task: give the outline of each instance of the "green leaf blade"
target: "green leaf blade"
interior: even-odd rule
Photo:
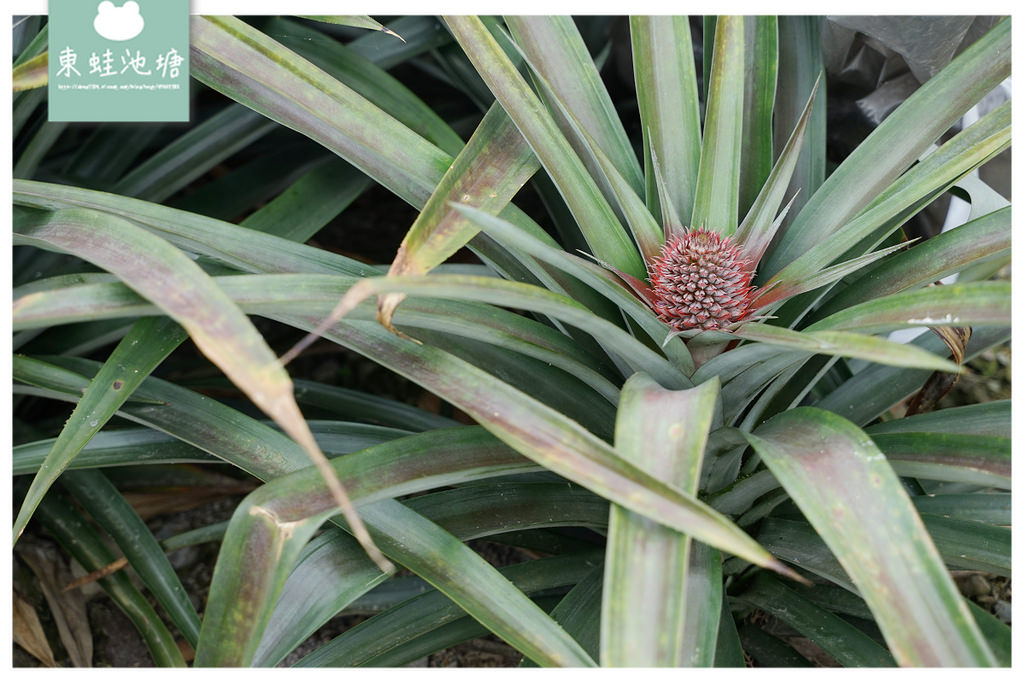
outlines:
[[[717,618],[721,598],[720,585],[701,583],[704,595],[689,590],[691,581],[692,541],[685,535],[658,525],[641,516],[614,505],[610,515],[602,613],[601,658],[602,666],[679,666],[699,664],[714,656],[714,648],[705,648],[693,662],[692,644],[716,640],[718,619],[707,619],[709,613]],[[628,459],[691,494],[696,493],[704,451],[718,392],[717,378],[689,391],[667,391],[640,373],[629,379],[623,389],[616,425],[616,448]],[[684,624],[692,625],[694,633],[684,630]]]
[[[731,235],[737,230],[741,167],[740,163],[743,117],[744,77],[744,17],[727,16],[718,18],[708,93],[708,102],[693,212],[690,225],[694,227],[706,227],[724,235]]]
[[[637,277],[647,274],[642,259],[595,182],[548,112],[481,21],[474,17],[446,17],[448,26],[503,107],[519,129],[557,185],[596,256]]]
[[[656,157],[669,186],[665,191],[672,201],[674,213],[679,216],[692,216],[701,151],[701,125],[696,73],[688,17],[632,16],[629,20],[637,98],[643,130],[645,157],[646,203],[654,215],[667,221],[668,212],[660,206],[659,193],[651,160]]]
[[[13,537],[16,541],[48,489],[78,454],[149,374],[185,337],[179,326],[166,319],[144,319],[136,323],[111,355],[103,369],[96,375],[69,418],[40,467],[24,498],[14,525]]]
[[[1005,19],[917,91],[876,129],[825,182],[804,207],[763,264],[764,275],[772,276],[816,244],[832,235],[837,228],[851,219],[928,149],[930,145],[972,106],[1007,76],[1010,70],[1010,19]]]
[[[838,416],[813,408],[799,408],[777,416],[748,438],[836,555],[867,601],[898,663],[905,665],[992,666],[995,662],[901,484],[876,446],[858,428]],[[904,550],[898,554],[890,552],[895,546]]]

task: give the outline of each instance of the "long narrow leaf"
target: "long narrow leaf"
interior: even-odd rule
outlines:
[[[816,16],[778,16],[778,42],[779,56],[777,89],[774,110],[774,141],[778,158],[781,158],[781,146],[802,116],[801,112],[812,93],[819,84],[825,69],[821,43],[821,18]],[[799,153],[787,193],[794,196],[793,212],[789,217],[790,222],[823,183],[826,175],[826,102],[821,98],[816,101],[808,118],[806,143]]]
[[[933,142],[987,93],[1010,74],[1010,21],[1006,18],[926,83],[889,116],[843,163],[810,199],[763,265],[763,275],[772,276],[816,244],[833,236],[838,227],[849,221],[900,174],[922,155]]]
[[[514,306],[545,313],[559,318],[604,340],[607,348],[625,351],[620,353],[622,360],[637,371],[644,370],[676,388],[688,384],[686,378],[666,360],[654,353],[617,327],[590,313],[573,300],[534,286],[495,279],[455,275],[437,275],[433,276],[396,276],[362,280],[347,291],[331,313],[307,340],[312,341],[317,334],[329,328],[354,309],[359,302],[373,295],[391,292],[399,292],[450,298],[467,298],[497,304]],[[302,343],[294,348],[281,360],[285,362],[301,350]]]
[[[439,299],[430,300],[414,299],[398,312],[398,325],[423,337],[423,332],[446,333],[482,342],[494,348],[515,352],[561,369],[584,382],[612,403],[617,402],[618,388],[606,364],[582,351],[568,338],[543,324],[492,306]],[[156,315],[160,310],[119,283],[104,282],[56,289],[36,289],[16,298],[14,324],[16,330],[86,320],[118,318],[130,315]],[[246,313],[267,316],[296,313],[327,317],[338,298],[338,293],[351,287],[354,279],[342,276],[286,274],[277,275],[224,276],[213,280]],[[611,329],[608,323],[585,312],[572,300],[538,289],[540,309],[583,319],[585,328]],[[686,380],[660,356],[615,327],[612,348],[630,357],[635,349],[642,357],[640,364],[658,368],[681,381]],[[455,289],[452,298],[480,299],[472,290]],[[374,315],[368,306],[362,306],[354,317],[370,320]],[[499,289],[506,283],[489,277],[484,291]],[[482,297],[504,304],[492,291]],[[515,365],[513,358],[506,358],[501,364]],[[446,288],[442,282],[432,282],[434,288]]]
[[[657,156],[669,185],[666,192],[673,202],[672,208],[677,216],[692,216],[701,150],[701,128],[697,82],[688,18],[683,16],[630,16],[630,29],[634,75],[643,134],[645,157],[646,201],[653,215],[667,220],[666,210],[661,205],[651,158]]]
[[[282,426],[303,448],[331,487],[332,491],[368,552],[386,566],[387,562],[375,549],[367,533],[355,516],[344,490],[336,480],[295,402],[290,378],[253,324],[193,261],[164,241],[121,219],[85,210],[70,209],[56,212],[34,224],[23,225],[18,238],[34,244],[71,251],[116,274],[137,291],[155,303],[184,327],[201,351],[210,359],[263,410]]]
[[[894,182],[855,218],[794,257],[793,261],[785,265],[769,282],[801,282],[837,259],[857,257],[870,250],[889,233],[969,172],[997,154],[1010,145],[1010,104],[1008,101],[956,136]]]
[[[505,20],[513,37],[531,65],[587,132],[614,163],[635,193],[643,190],[643,177],[631,144],[610,97],[584,41],[572,18],[568,16],[507,16]],[[571,136],[571,128],[557,107],[549,105],[549,109],[562,124],[562,130]],[[577,138],[573,146],[585,164],[589,161],[583,151],[583,141]],[[591,174],[599,178],[596,166],[590,164]]]
[[[496,532],[551,526],[590,525],[601,526],[607,521],[607,503],[582,489],[567,490],[562,483],[540,483],[507,485],[483,483],[417,496],[401,504],[430,520],[461,540],[490,536]],[[355,540],[345,535],[326,532],[309,543],[298,565],[287,580],[253,662],[256,667],[274,665],[353,599],[385,578],[369,560],[357,552]],[[342,637],[319,650],[299,666],[332,660],[337,667],[339,656],[350,662],[372,658],[368,651],[348,653]],[[397,503],[373,504],[373,514],[387,515],[396,510]],[[385,641],[377,640],[373,648],[386,649]],[[405,521],[411,517],[403,513],[398,521]],[[461,615],[464,610],[456,608],[452,614]],[[394,643],[393,633],[388,638]]]
[[[611,208],[585,167],[533,92],[480,20],[473,17],[446,17],[448,26],[504,108],[519,129],[557,185],[596,256],[637,277],[641,277],[646,273],[642,261]]]
[[[720,586],[706,586],[712,593],[701,596],[689,590],[691,561],[694,552],[688,537],[614,505],[610,516],[602,614],[601,663],[605,666],[675,666],[699,664],[714,653],[703,652],[696,662],[689,660],[687,644],[709,639],[702,632],[708,629],[712,644],[718,632],[718,619],[708,619],[709,612],[717,618],[720,598]],[[692,495],[696,492],[719,383],[715,379],[693,389],[673,392],[662,389],[648,377],[636,374],[624,386],[616,424],[616,448],[628,459]],[[684,624],[696,627],[695,631],[684,630]]]
[[[751,559],[755,563],[786,573],[786,569],[748,543],[747,536],[699,502],[626,462],[608,445],[565,416],[475,367],[439,349],[420,345],[396,337],[380,328],[358,327],[341,322],[323,336],[353,348],[421,384],[460,408],[503,441],[539,464],[580,484],[601,496],[724,550]],[[295,319],[294,323],[314,330],[318,321]]]
[[[742,17],[729,16],[719,18],[717,22],[710,77],[708,84],[708,99],[700,161],[691,226],[708,228],[725,235],[732,235],[738,226],[738,211],[743,113],[744,68],[744,21]]]
[[[372,663],[373,659],[411,639],[449,623],[466,614],[439,591],[431,591],[406,601],[353,627],[298,663],[299,667],[352,667]],[[526,594],[580,582],[592,569],[596,559],[592,554],[584,557],[576,556],[546,558],[503,568],[500,572]]]
[[[404,38],[399,35],[371,17],[367,15],[299,15],[304,18],[329,23],[358,28],[380,31],[395,37],[405,42]]]
[[[480,228],[448,204],[453,201],[474,206],[490,213],[498,213],[507,205],[522,186],[539,169],[539,164],[526,142],[501,108],[495,105],[489,110],[468,143],[456,158],[407,233],[389,270],[391,276],[424,274],[437,266],[463,246],[479,232]],[[390,328],[394,310],[403,298],[399,293],[381,297],[379,304],[380,321]]]
[[[200,619],[185,589],[160,545],[142,520],[113,484],[99,470],[69,472],[63,479],[64,486],[93,519],[107,531],[118,545],[131,567],[151,592],[189,644],[194,647],[199,638]]]
[[[1007,207],[982,216],[952,230],[946,231],[890,258],[868,270],[851,286],[842,288],[815,313],[817,319],[850,306],[907,289],[935,282],[974,263],[1007,253],[1011,245],[1011,210]]]
[[[760,192],[773,166],[772,125],[779,57],[778,40],[778,18],[773,16],[744,17],[744,60],[746,76],[743,100],[742,154],[743,160],[740,171],[739,214],[745,215]]]
[[[917,347],[863,334],[825,330],[814,332],[801,332],[758,323],[748,323],[734,333],[737,337],[792,349],[798,349],[838,356],[856,358],[895,366],[924,368],[947,372],[959,372],[960,368],[951,361],[927,352]]]
[[[463,141],[439,115],[397,79],[377,64],[382,57],[379,53],[363,56],[353,49],[353,44],[345,45],[314,28],[283,17],[272,17],[261,27],[265,33],[333,76],[450,155],[456,155],[463,146]]]
[[[423,206],[450,161],[448,156],[349,88],[278,43],[233,17],[196,17],[190,21],[192,61],[192,72],[198,79],[286,126],[296,129],[334,151],[369,174],[411,204]]]
[[[776,162],[737,230],[735,238],[738,243],[743,245],[744,252],[753,263],[759,262],[779,226],[776,217],[790,182],[801,158],[801,152],[811,119],[819,81],[812,91],[803,111]]]
[[[889,331],[917,326],[1005,326],[1010,324],[1010,282],[978,282],[966,284],[942,285],[898,293],[856,305],[836,313],[808,327],[806,331],[831,330]]]
[[[197,666],[248,665],[272,607],[299,552],[317,528],[339,510],[315,471],[305,470],[276,480],[251,494],[236,511],[229,526],[214,575],[196,659]],[[420,437],[410,437],[415,441],[386,444],[333,462],[340,478],[345,480],[354,500],[366,503],[423,488],[532,469],[532,465],[506,448],[483,450],[474,442],[467,448],[455,448],[450,437],[442,450],[424,458]],[[527,617],[529,601],[514,605],[516,591],[504,591],[503,600],[513,602],[505,614],[525,620],[510,635],[522,647],[552,663],[587,665],[589,658],[533,605],[534,612]],[[476,567],[463,566],[464,571],[478,574],[465,580],[479,583],[482,570],[495,571],[476,555]],[[244,557],[247,563],[240,565],[235,558]]]
[[[747,591],[741,594],[740,599],[780,619],[819,646],[842,665],[852,667],[891,667],[894,659],[886,650],[867,635],[839,617],[805,599],[779,581],[769,576],[759,574]]]
[[[70,464],[80,451],[129,397],[135,389],[150,373],[186,336],[177,324],[167,319],[147,318],[136,323],[108,359],[102,371],[98,372],[72,413],[42,464],[23,500],[14,525],[13,537],[17,541],[35,509],[51,485]],[[148,342],[151,334],[156,343]]]
[[[877,447],[854,425],[835,415],[813,408],[799,408],[775,417],[747,438],[780,480],[853,579],[874,614],[898,663],[906,665],[994,665],[994,658],[966,608],[900,482]],[[903,548],[901,553],[890,552],[893,547]]]

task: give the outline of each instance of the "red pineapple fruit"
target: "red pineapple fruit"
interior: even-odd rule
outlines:
[[[678,331],[694,329],[713,330],[722,328],[746,318],[750,312],[753,288],[749,285],[754,273],[748,260],[743,257],[739,246],[732,243],[729,237],[703,227],[696,229],[688,229],[668,239],[660,256],[654,259],[651,283],[655,298],[655,310],[663,321]]]

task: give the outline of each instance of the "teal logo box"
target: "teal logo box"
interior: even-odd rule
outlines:
[[[49,73],[48,92],[50,121],[73,122],[179,122],[189,121],[189,0],[49,0]]]

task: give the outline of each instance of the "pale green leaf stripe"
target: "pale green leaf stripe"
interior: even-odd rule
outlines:
[[[601,618],[601,665],[606,666],[690,666],[714,659],[714,650],[701,652],[694,662],[693,643],[714,641],[717,636],[722,584],[699,596],[689,589],[693,545],[688,537],[615,505],[610,511]],[[716,403],[719,384],[716,378],[691,390],[666,391],[649,377],[639,373],[630,378],[623,388],[616,422],[615,445],[622,457],[691,495],[696,495],[706,443]],[[700,630],[693,632],[684,630],[684,623]],[[721,561],[715,552],[708,559]]]
[[[746,214],[761,190],[772,169],[773,163],[772,119],[776,90],[778,63],[778,19],[774,16],[746,16],[744,31],[745,47],[744,54],[745,86],[743,100],[743,117],[741,155],[743,160],[740,169],[739,213]]]
[[[463,410],[500,439],[539,464],[585,487],[607,499],[752,562],[784,573],[788,570],[750,542],[746,534],[702,503],[623,460],[612,447],[560,413],[474,366],[437,348],[421,346],[388,333],[381,328],[349,325],[343,322],[324,334],[325,338],[357,351],[427,388]],[[294,317],[288,323],[307,329],[315,329],[320,320]]]
[[[763,275],[772,276],[817,244],[832,237],[840,226],[848,222],[924,153],[933,142],[987,93],[1010,74],[1010,21],[1007,17],[927,82],[881,123],[872,133],[830,176],[804,207],[762,266]]]
[[[1011,283],[995,281],[935,286],[902,292],[859,304],[838,312],[808,327],[805,332],[824,330],[852,330],[882,332],[920,326],[934,327],[939,326],[1009,326],[1011,322]]]
[[[708,101],[691,226],[708,228],[725,235],[731,235],[737,230],[743,113],[744,81],[744,17],[722,16],[717,21],[708,92]]]
[[[758,323],[747,323],[733,333],[739,338],[787,348],[831,355],[861,359],[893,366],[929,369],[946,372],[959,372],[959,366],[948,359],[932,354],[918,347],[863,334],[827,330],[802,332]]]
[[[566,15],[558,16],[506,16],[505,20],[512,35],[533,69],[547,82],[553,92],[614,163],[635,193],[643,192],[644,180],[631,144],[602,79],[572,18]],[[549,109],[562,123],[562,130],[568,134],[570,128],[558,108],[549,105]],[[573,145],[586,165],[588,158],[583,153],[582,140]],[[601,177],[591,162],[588,166],[593,177]]]
[[[683,660],[688,666],[708,668],[714,666],[722,666],[721,661],[734,655],[728,640],[734,636],[735,628],[724,591],[722,562],[723,558],[721,551],[708,545],[690,540],[690,556],[684,585],[686,593],[683,600],[685,607],[683,631],[686,635],[683,652]]]
[[[15,544],[39,503],[50,487],[84,447],[150,373],[187,336],[178,325],[166,319],[145,318],[135,323],[93,379],[61,430],[24,497],[14,525],[13,537]]]
[[[661,209],[652,158],[655,154],[668,184],[666,192],[672,201],[675,215],[691,217],[701,151],[701,131],[699,101],[688,17],[682,16],[630,16],[630,28],[634,75],[643,136],[647,205],[654,216],[667,220],[667,214]]]
[[[550,115],[498,44],[478,18],[452,16],[445,19],[452,33],[464,49],[478,71],[521,132],[555,182],[592,249],[597,257],[636,277],[644,277],[645,269],[642,259],[598,187]]]
[[[819,409],[804,406],[775,417],[747,438],[848,572],[868,604],[898,664],[912,666],[990,666],[996,663],[896,474],[870,438],[846,419]]]
[[[869,251],[890,232],[965,175],[1010,145],[1010,103],[1006,102],[929,155],[886,189],[861,214],[803,252],[771,279],[782,283],[804,280],[837,259],[858,257]]]

